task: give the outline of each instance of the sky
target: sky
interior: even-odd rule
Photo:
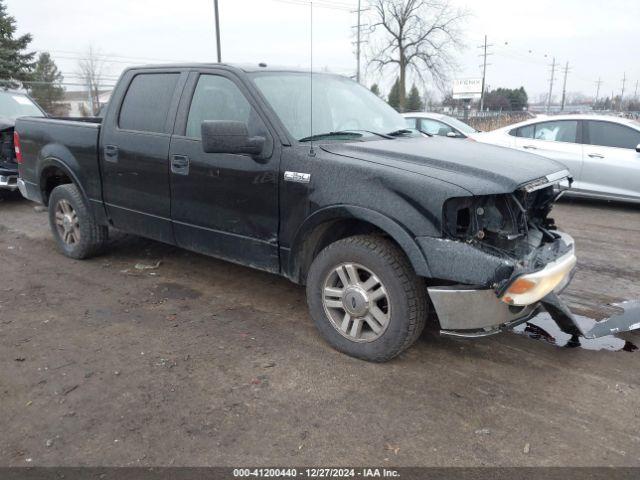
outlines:
[[[595,95],[597,79],[602,79],[600,95],[621,94],[623,74],[627,76],[626,93],[633,95],[640,74],[638,21],[640,17],[640,0],[538,0],[534,2],[510,0],[451,0],[454,5],[468,13],[462,29],[464,47],[455,54],[457,67],[450,78],[471,78],[481,76],[479,48],[487,34],[490,53],[486,83],[492,87],[525,87],[534,101],[548,91],[552,57],[559,63],[554,86],[554,96],[562,91],[563,69],[568,60],[570,69],[567,79],[567,91]],[[213,0],[5,0],[9,13],[16,18],[19,32],[33,34],[32,50],[49,51],[63,73],[69,90],[81,89],[77,63],[92,46],[105,60],[105,86],[113,85],[123,69],[130,65],[173,62],[210,62],[216,59]],[[306,68],[310,65],[310,10],[303,0],[219,0],[223,62],[254,63],[260,62]],[[357,23],[355,11],[357,0],[319,0],[314,9],[314,67],[353,76],[356,66],[353,27]],[[368,68],[363,54],[364,84],[379,82],[386,92],[395,76],[392,70],[382,76]],[[435,90],[434,86],[428,83],[420,88]],[[362,23],[369,22],[366,12]],[[371,44],[364,44],[365,53]]]

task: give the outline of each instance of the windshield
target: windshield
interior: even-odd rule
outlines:
[[[319,135],[335,132],[356,131],[363,135],[374,136],[378,133],[388,133],[406,129],[405,119],[377,96],[354,81],[340,76],[324,74],[313,74],[313,131],[311,131],[311,111],[310,98],[311,92],[310,75],[306,73],[282,72],[260,72],[252,75],[255,83],[277,114],[291,135],[299,141],[314,135]],[[354,138],[335,136],[336,139]]]
[[[0,117],[15,119],[22,116],[34,116],[43,117],[44,115],[42,111],[37,107],[33,101],[29,99],[26,95],[14,92],[0,91]]]
[[[473,128],[465,123],[455,118],[446,116],[446,122],[451,126],[458,130],[464,134],[470,134],[478,132]]]

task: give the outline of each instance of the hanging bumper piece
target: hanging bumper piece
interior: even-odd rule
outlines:
[[[591,330],[584,332],[567,306],[561,300],[556,293],[552,292],[541,300],[541,304],[547,311],[563,332],[573,336],[581,336],[588,339],[592,339],[614,334],[636,330],[640,329],[640,301],[629,301],[614,305],[622,309],[622,312],[613,315],[607,319],[597,322]]]

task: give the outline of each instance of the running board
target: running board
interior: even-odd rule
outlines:
[[[575,319],[569,308],[564,303],[555,293],[549,293],[541,302],[543,306],[548,312],[563,332],[572,335],[577,335],[589,339],[594,339],[609,335],[636,330],[640,329],[640,301],[629,301],[613,305],[622,309],[621,313],[615,314],[608,319],[597,322],[592,329],[586,332],[582,330],[579,323]]]

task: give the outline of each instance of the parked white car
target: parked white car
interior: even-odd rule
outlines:
[[[443,114],[424,112],[414,112],[410,113],[402,113],[408,127],[418,130],[427,135],[435,135],[444,136],[452,138],[466,138],[475,133],[479,133],[474,128],[463,122],[455,118]]]
[[[628,201],[640,203],[640,121],[608,116],[582,115],[541,116],[540,117],[489,132],[483,132],[470,135],[476,141],[523,150],[556,160],[564,164],[572,173],[575,182],[569,194],[594,198]]]

